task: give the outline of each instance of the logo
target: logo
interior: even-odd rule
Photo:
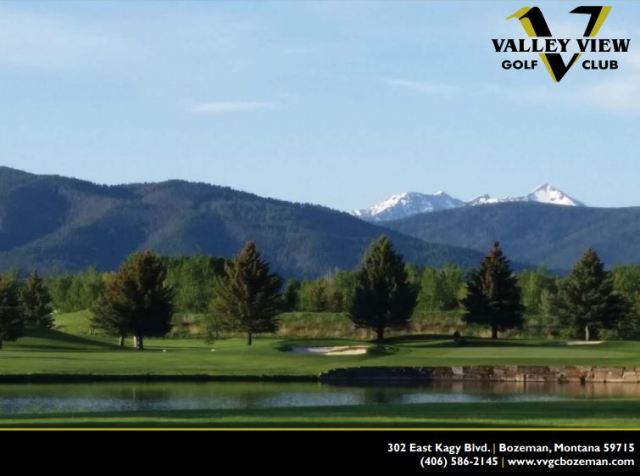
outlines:
[[[518,19],[528,38],[513,38],[491,39],[496,53],[539,53],[540,58],[554,82],[560,82],[571,69],[577,64],[581,64],[584,71],[618,70],[620,62],[609,55],[604,59],[587,59],[580,62],[582,55],[586,53],[604,53],[608,55],[628,53],[630,44],[630,38],[595,38],[612,10],[612,6],[580,6],[570,11],[571,14],[585,15],[586,19],[584,31],[582,38],[562,38],[554,36],[540,8],[536,7],[524,7],[509,16],[507,20]],[[504,60],[501,67],[506,70],[535,70],[540,63],[536,60]]]

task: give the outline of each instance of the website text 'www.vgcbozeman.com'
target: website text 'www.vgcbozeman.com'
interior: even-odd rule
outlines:
[[[504,467],[530,467],[537,466],[552,469],[558,467],[583,467],[587,466],[604,467],[618,467],[616,466],[629,467],[635,465],[635,460],[631,458],[610,459],[604,458],[581,458],[560,457],[556,458],[504,458]]]

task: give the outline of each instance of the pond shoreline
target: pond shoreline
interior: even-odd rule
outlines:
[[[165,374],[103,374],[99,375],[93,374],[22,374],[8,375],[0,375],[0,383],[67,383],[118,382],[240,382],[319,382],[318,376],[314,375],[224,375],[190,374],[173,375]]]
[[[109,382],[296,382],[351,383],[355,384],[366,383],[407,383],[418,384],[436,381],[511,382],[587,383],[640,383],[640,367],[562,366],[452,366],[450,367],[355,367],[337,368],[315,375],[290,375],[284,374],[260,375],[166,374],[10,374],[0,375],[0,383],[38,383]]]
[[[335,383],[418,382],[448,381],[455,382],[471,381],[476,382],[537,382],[562,383],[640,383],[640,368],[632,367],[569,366],[525,366],[506,365],[502,366],[402,367],[358,367],[335,369],[320,374],[320,382]]]

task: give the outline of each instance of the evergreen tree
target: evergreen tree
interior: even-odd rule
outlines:
[[[92,323],[97,327],[121,338],[125,335],[133,335],[135,340],[135,346],[139,351],[144,349],[143,337],[152,336],[164,336],[171,329],[171,320],[173,313],[173,301],[174,293],[172,288],[166,284],[166,267],[160,258],[149,251],[133,254],[118,270],[112,280],[107,291],[96,301]]]
[[[349,310],[349,316],[357,327],[373,329],[379,341],[384,338],[385,328],[405,328],[416,307],[418,287],[408,281],[408,274],[401,255],[396,253],[389,238],[383,235],[369,246],[362,263],[355,277],[355,286],[353,298]]]
[[[4,341],[14,341],[23,335],[24,327],[24,318],[23,309],[19,297],[19,291],[16,282],[3,276],[0,276],[0,350]]]
[[[628,312],[627,305],[620,295],[614,289],[611,274],[604,269],[604,265],[594,250],[588,249],[573,268],[570,274],[561,284],[555,303],[555,309],[562,323],[571,327],[577,332],[583,331],[585,341],[589,341],[597,332],[598,328],[611,328],[620,320],[625,318]]]
[[[254,242],[248,242],[238,255],[225,265],[225,274],[216,281],[214,298],[212,304],[212,314],[209,318],[210,323],[221,324],[226,328],[246,332],[248,345],[252,344],[253,333],[272,332],[278,328],[275,318],[282,310],[282,296],[280,292],[282,281],[280,277],[275,274],[270,273],[269,266],[262,258]]]
[[[35,327],[52,328],[54,324],[52,313],[51,298],[48,288],[43,280],[36,271],[26,279],[21,291],[21,298],[23,307],[23,311],[26,325]]]
[[[523,322],[524,307],[521,303],[520,289],[517,284],[517,279],[511,271],[510,264],[503,254],[498,242],[495,242],[489,253],[482,262],[480,268],[472,271],[467,282],[467,295],[462,301],[465,308],[464,321],[468,323],[477,323],[491,326],[493,340],[498,338],[498,332],[506,329],[520,327]]]
[[[129,324],[126,313],[118,313],[116,303],[119,285],[114,283],[115,278],[109,284],[103,293],[94,303],[91,308],[91,316],[90,320],[92,328],[100,330],[109,335],[114,335],[119,337],[119,343],[120,347],[124,347],[125,343],[125,339],[129,333]]]
[[[287,280],[287,282],[283,296],[283,305],[285,310],[290,312],[298,310],[299,306],[301,284],[298,280],[294,279]]]

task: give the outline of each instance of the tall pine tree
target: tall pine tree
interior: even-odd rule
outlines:
[[[173,313],[174,290],[166,284],[167,268],[160,258],[148,250],[142,253],[134,254],[119,268],[108,287],[94,307],[94,313],[91,324],[121,338],[125,335],[133,335],[135,340],[135,347],[139,350],[144,350],[144,337],[153,336],[164,336],[171,329],[171,320]]]
[[[350,306],[349,315],[356,327],[372,329],[376,334],[378,342],[383,339],[386,328],[403,328],[407,326],[415,308],[417,300],[418,288],[409,282],[407,272],[401,255],[396,253],[389,238],[383,235],[371,244],[366,252],[362,263],[356,274],[354,294]]]
[[[588,341],[597,334],[598,329],[613,327],[619,320],[624,319],[629,310],[624,300],[614,289],[613,281],[609,272],[605,271],[604,265],[594,250],[588,249],[573,268],[569,276],[561,283],[558,294],[555,300],[555,310],[561,322],[573,329],[575,333],[583,332],[585,341]]]
[[[248,242],[239,254],[226,264],[224,276],[217,279],[214,289],[214,298],[212,304],[212,312],[209,318],[209,327],[217,330],[220,324],[227,329],[241,331],[247,333],[247,344],[252,345],[253,333],[272,332],[278,328],[275,318],[283,309],[283,300],[280,290],[283,281],[278,275],[270,273],[269,266],[261,257],[254,242]]]
[[[114,276],[101,295],[96,300],[91,307],[91,316],[90,321],[92,329],[97,329],[109,335],[118,336],[120,348],[125,346],[125,339],[130,333],[128,314],[120,312],[121,307],[117,305],[120,285]]]
[[[25,321],[26,325],[35,327],[52,328],[54,324],[52,313],[51,298],[48,288],[36,271],[27,278],[22,288],[21,297]]]
[[[512,272],[509,262],[503,254],[498,242],[495,242],[489,253],[483,260],[479,269],[471,271],[467,284],[467,294],[462,302],[465,308],[463,320],[468,323],[476,323],[490,326],[492,338],[497,340],[499,331],[522,326],[524,308],[521,302],[521,295],[516,276]]]
[[[23,309],[19,297],[19,291],[15,281],[0,275],[0,350],[4,341],[14,341],[23,335],[24,329],[24,318]]]
[[[283,302],[284,310],[290,312],[298,310],[300,298],[300,293],[301,285],[300,281],[295,279],[291,279],[287,281],[287,282],[283,296]]]

